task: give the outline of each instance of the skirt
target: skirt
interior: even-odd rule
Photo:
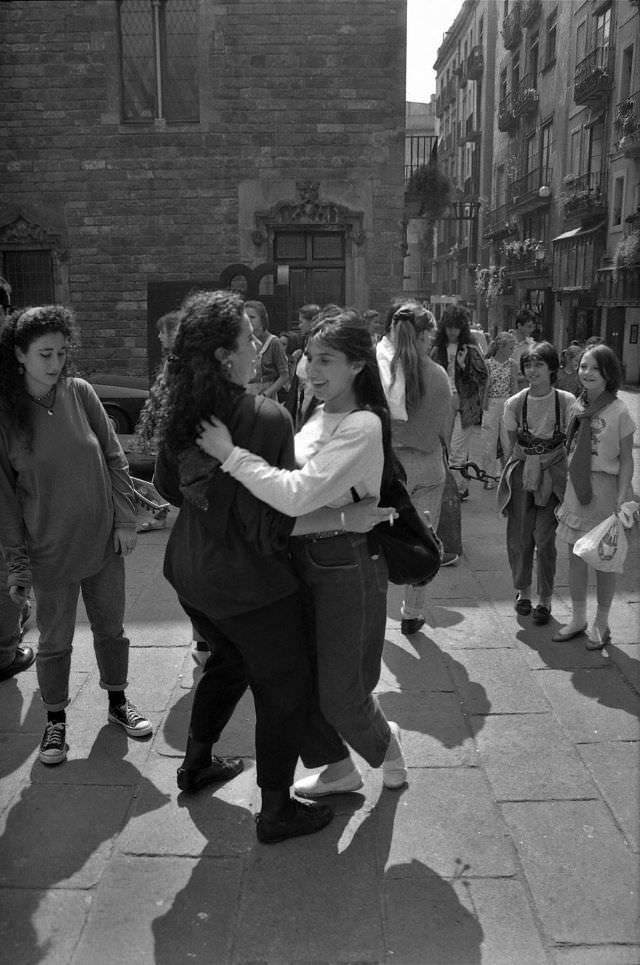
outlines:
[[[618,487],[618,476],[602,472],[591,472],[592,498],[589,504],[584,505],[579,502],[570,477],[568,477],[563,502],[556,508],[556,516],[558,520],[557,537],[571,545],[616,511]]]

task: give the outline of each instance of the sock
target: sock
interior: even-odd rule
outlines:
[[[47,717],[49,723],[61,723],[66,724],[66,714],[65,710],[59,710],[61,711],[48,712]]]
[[[109,705],[113,707],[118,707],[122,706],[125,702],[125,693],[122,689],[122,691],[109,691],[108,693]]]

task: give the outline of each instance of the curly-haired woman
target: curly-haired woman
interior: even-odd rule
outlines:
[[[166,499],[181,507],[166,549],[164,574],[177,592],[182,607],[213,650],[195,692],[185,759],[178,773],[178,786],[188,792],[239,773],[242,762],[211,757],[211,751],[248,684],[252,690],[256,712],[256,764],[262,802],[256,833],[264,844],[318,831],[331,820],[332,812],[328,807],[300,802],[290,795],[296,763],[307,735],[317,726],[323,752],[342,754],[342,742],[319,714],[313,715],[311,659],[306,644],[299,585],[287,552],[290,532],[331,530],[341,525],[338,510],[323,510],[297,521],[259,501],[219,469],[219,464],[195,446],[201,420],[213,415],[227,422],[234,440],[278,468],[294,466],[291,418],[277,402],[245,391],[255,371],[256,354],[251,325],[240,296],[226,291],[194,293],[184,304],[171,356],[157,381],[145,417],[153,423],[158,450],[154,483]]]
[[[470,437],[474,426],[480,424],[485,387],[488,376],[487,367],[471,333],[469,311],[461,306],[448,306],[440,319],[429,356],[446,370],[452,391],[455,415],[455,420],[449,448],[449,457],[452,465],[459,465],[467,461]],[[468,490],[462,474],[458,474],[456,480],[461,500],[468,498]]]
[[[66,376],[66,363],[76,337],[72,312],[61,305],[30,308],[7,319],[0,333],[0,544],[7,558],[9,594],[17,607],[24,604],[33,585],[40,634],[36,662],[38,682],[48,718],[38,757],[48,765],[63,763],[67,754],[65,709],[69,703],[69,676],[78,597],[81,591],[92,630],[101,687],[108,691],[110,721],[119,724],[132,738],[150,735],[151,724],[126,697],[129,644],[123,628],[125,601],[123,557],[134,549],[136,541],[134,493],[125,456],[100,401],[91,386],[82,379]]]

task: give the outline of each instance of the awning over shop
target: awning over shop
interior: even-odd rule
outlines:
[[[600,266],[601,257],[605,246],[605,228],[606,224],[604,220],[595,225],[587,228],[578,227],[571,229],[552,239],[553,247],[553,255],[552,286],[554,291],[561,292],[591,291],[596,281],[596,273]]]

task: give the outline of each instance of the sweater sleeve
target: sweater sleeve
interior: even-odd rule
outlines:
[[[379,418],[372,413],[359,412],[350,417],[346,417],[322,449],[300,469],[290,471],[274,468],[258,456],[236,446],[221,468],[240,482],[254,495],[276,509],[291,516],[299,516],[331,504],[343,505],[351,501],[350,488],[376,477],[375,485],[369,487],[368,494],[378,496],[382,469],[382,430]]]
[[[129,471],[129,467],[123,450],[111,423],[93,387],[82,379],[75,379],[74,383],[80,395],[92,429],[98,439],[104,455],[111,481],[114,509],[114,528],[136,529],[136,511],[134,490]]]

